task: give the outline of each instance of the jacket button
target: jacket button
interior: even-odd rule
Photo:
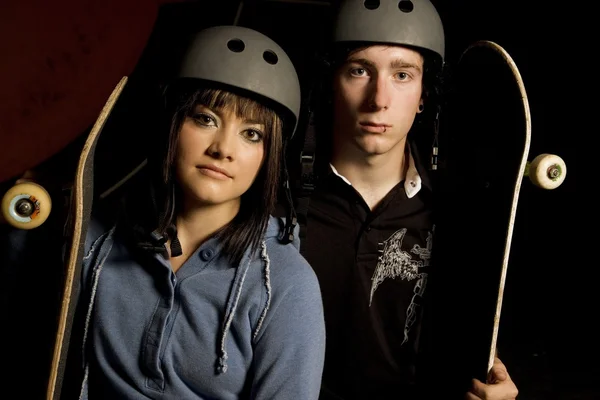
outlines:
[[[213,253],[214,252],[210,249],[205,249],[200,252],[200,256],[203,261],[207,261],[212,257]]]

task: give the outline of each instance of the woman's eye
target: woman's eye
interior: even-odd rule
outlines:
[[[258,142],[262,141],[264,135],[260,132],[255,130],[245,130],[243,134],[244,138],[252,142]]]
[[[198,113],[193,116],[193,119],[199,124],[205,126],[214,126],[217,124],[212,116],[206,114]]]
[[[406,80],[410,77],[409,76],[408,74],[404,72],[401,72],[397,74],[398,78],[401,80]]]

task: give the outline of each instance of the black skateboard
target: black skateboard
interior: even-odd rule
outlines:
[[[531,178],[527,181],[547,190],[559,187],[566,175],[566,165],[557,155],[542,154],[529,163],[529,151],[532,131],[530,109],[524,84],[516,64],[506,50],[494,42],[482,41],[473,44],[463,53],[457,65],[453,82],[440,126],[439,169],[434,172],[438,185],[435,196],[436,224],[430,285],[431,301],[425,336],[429,342],[428,353],[433,373],[442,374],[450,386],[458,388],[456,394],[462,393],[472,377],[485,382],[496,355],[504,290],[508,271],[510,251],[521,186],[524,178]]]

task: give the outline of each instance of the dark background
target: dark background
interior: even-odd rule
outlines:
[[[580,146],[586,131],[579,94],[579,64],[586,54],[575,52],[574,47],[581,39],[572,28],[574,10],[554,4],[526,1],[509,3],[477,0],[433,1],[441,15],[446,33],[446,61],[451,69],[463,50],[475,40],[488,39],[502,45],[512,56],[519,68],[527,89],[532,115],[532,136],[530,159],[540,153],[555,153],[564,159],[568,169],[566,181],[554,191],[542,190],[525,181],[522,187],[509,265],[499,339],[499,353],[520,390],[519,399],[600,399],[599,381],[600,369],[594,360],[597,353],[592,327],[596,314],[597,296],[590,288],[592,263],[583,261],[582,254],[590,253],[589,233],[583,222],[592,221],[575,194],[577,174],[576,148]],[[297,68],[304,89],[314,77],[309,65],[317,51],[327,41],[328,23],[333,1],[244,1],[241,9],[237,0],[181,1],[160,6],[153,32],[137,65],[130,73],[130,83],[124,95],[126,109],[116,112],[138,116],[127,120],[132,139],[108,135],[99,145],[98,163],[107,159],[120,160],[138,154],[133,146],[142,147],[145,115],[146,84],[170,76],[181,51],[184,36],[209,26],[234,23],[237,12],[241,10],[237,23],[269,35],[287,51]],[[14,291],[13,281],[4,280],[3,285]],[[15,352],[12,356],[36,357],[32,354]],[[29,359],[17,363],[25,369]],[[23,378],[21,372],[13,371],[13,376]],[[4,277],[14,278],[14,274],[5,273]],[[448,360],[447,368],[452,369],[452,360]],[[38,290],[44,282],[37,282]]]

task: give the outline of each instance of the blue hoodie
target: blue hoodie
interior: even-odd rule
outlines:
[[[325,333],[321,295],[317,279],[311,267],[298,252],[298,243],[283,245],[277,239],[280,221],[272,217],[260,249],[252,256],[248,250],[239,265],[230,265],[216,237],[204,242],[177,272],[173,273],[169,263],[162,255],[147,251],[134,252],[118,240],[114,227],[104,227],[95,220],[90,226],[86,241],[82,277],[82,301],[89,301],[84,330],[84,376],[80,399],[283,399],[298,400],[318,398],[324,361]]]

